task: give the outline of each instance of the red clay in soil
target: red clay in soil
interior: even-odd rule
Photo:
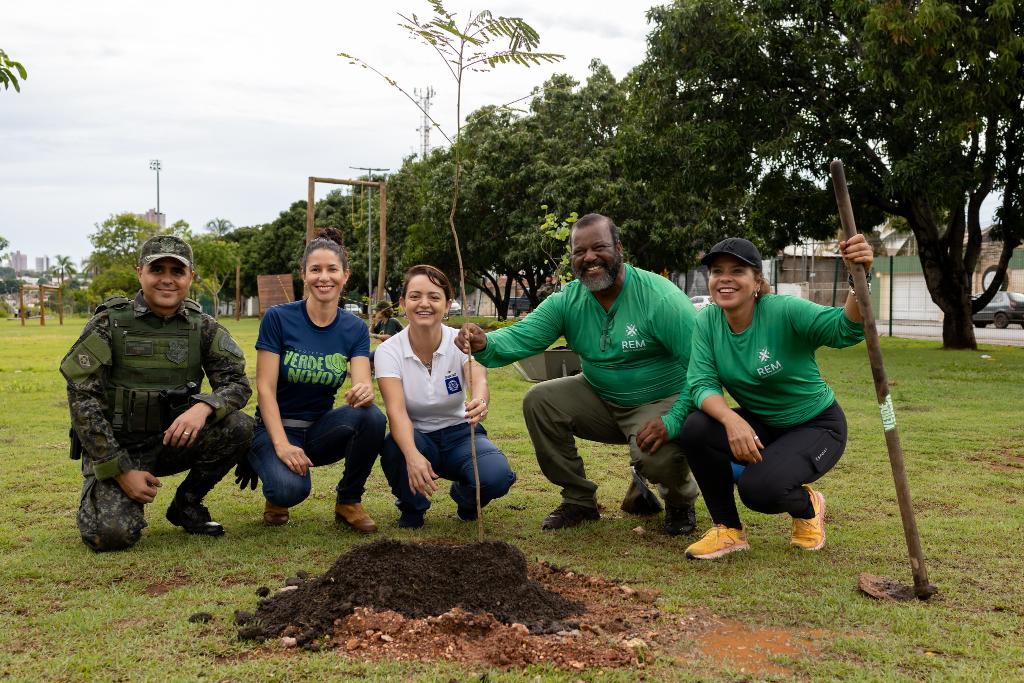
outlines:
[[[295,587],[260,601],[256,614],[238,613],[240,638],[260,640],[275,639],[285,647],[335,648],[340,656],[365,661],[447,661],[508,669],[541,662],[572,671],[627,667],[642,669],[655,657],[677,661],[681,667],[692,667],[695,654],[712,665],[766,673],[787,672],[770,658],[814,653],[816,649],[810,636],[781,629],[753,629],[700,612],[683,616],[662,614],[655,604],[658,592],[630,587],[602,578],[585,576],[541,562],[528,564],[520,551],[506,543],[490,542],[456,546],[402,543],[386,540],[352,548],[321,577],[289,579]]]

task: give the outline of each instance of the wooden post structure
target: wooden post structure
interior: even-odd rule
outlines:
[[[57,292],[58,298],[59,324],[59,325],[63,326],[63,299],[62,295],[63,291],[63,282],[58,288]]]
[[[40,308],[40,325],[45,327],[45,297],[44,292],[43,285],[38,285],[38,297]]]
[[[24,301],[24,284],[19,284],[19,316],[21,319],[21,325],[24,327],[26,324],[26,311]]]
[[[387,199],[386,186],[386,181],[367,181],[363,180],[316,177],[308,176],[307,193],[306,237],[306,243],[312,240],[314,232],[315,196],[315,184],[319,183],[354,186],[375,187],[379,193],[379,244],[378,292],[382,292],[384,288],[387,251],[386,232],[387,216],[386,203]],[[367,294],[372,300],[372,291]],[[368,315],[372,315],[372,311],[368,311]]]
[[[235,319],[236,321],[240,320],[240,258],[236,258],[235,298]]]

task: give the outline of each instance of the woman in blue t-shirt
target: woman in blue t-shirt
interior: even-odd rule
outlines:
[[[263,316],[256,345],[258,402],[256,424],[249,461],[261,480],[266,501],[264,519],[267,524],[279,527],[289,520],[289,509],[307,498],[311,489],[310,467],[332,464],[345,458],[345,468],[337,489],[335,520],[363,533],[372,533],[378,528],[360,504],[365,484],[383,443],[386,419],[375,405],[369,365],[369,333],[364,321],[337,306],[349,273],[339,231],[328,228],[307,244],[302,261],[303,278],[308,295],[304,300],[270,307]],[[353,382],[344,395],[345,405],[334,409],[335,395],[349,373]]]

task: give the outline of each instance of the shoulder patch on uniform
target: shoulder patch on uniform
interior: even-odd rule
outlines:
[[[244,359],[244,353],[229,333],[225,329],[221,328],[217,334],[219,338],[217,344],[217,348],[241,359]]]
[[[80,383],[100,369],[102,365],[109,365],[112,357],[110,348],[97,332],[92,332],[73,347],[61,363],[60,371],[70,383]]]
[[[183,303],[184,308],[197,312],[202,313],[202,308],[200,304],[194,300],[190,298],[186,298]]]

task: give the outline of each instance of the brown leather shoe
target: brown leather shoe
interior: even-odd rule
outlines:
[[[335,516],[336,522],[344,524],[359,532],[368,534],[376,532],[378,528],[375,522],[366,512],[360,503],[348,504],[337,503],[335,510]]]
[[[287,524],[289,520],[289,508],[275,505],[266,500],[263,518],[265,523],[270,526],[281,526]]]

